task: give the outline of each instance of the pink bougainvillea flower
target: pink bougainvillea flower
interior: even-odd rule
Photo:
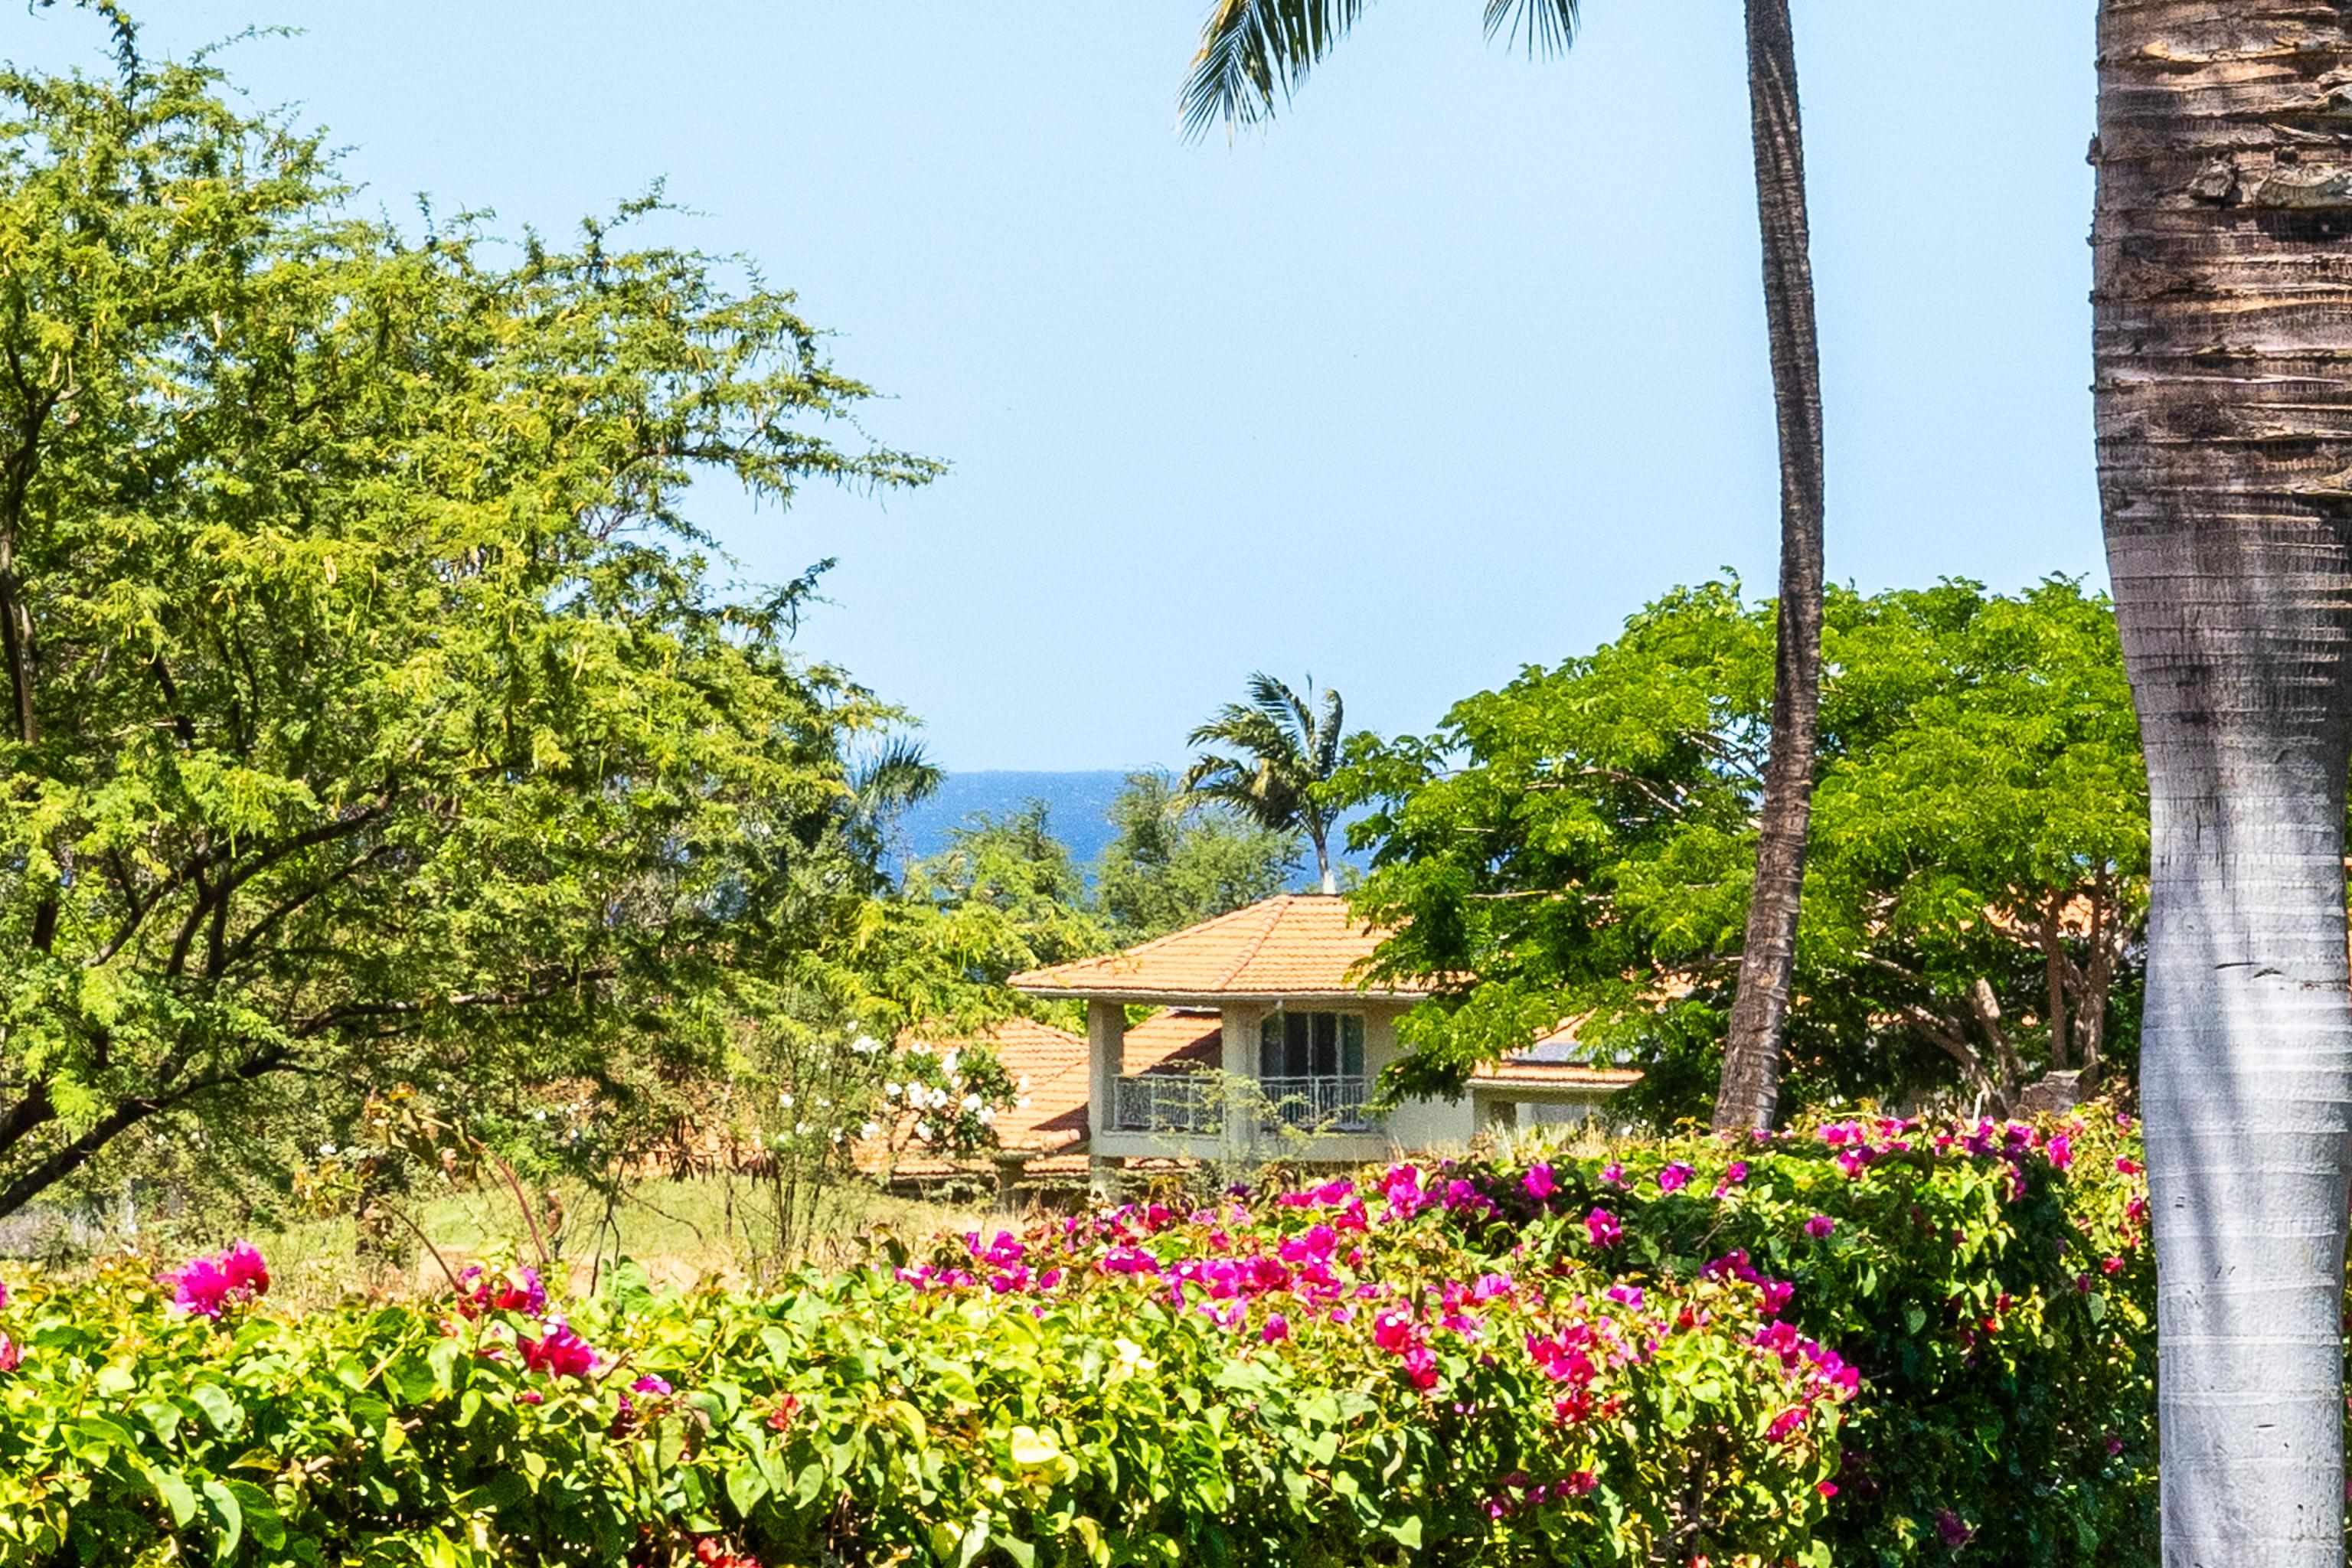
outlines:
[[[1749,1173],[1749,1167],[1745,1161],[1734,1161],[1728,1168],[1724,1178],[1726,1184],[1735,1185],[1744,1183]]]
[[[646,1374],[639,1377],[631,1384],[632,1392],[656,1395],[667,1395],[674,1392],[673,1385],[667,1380],[656,1374]]]
[[[1936,1526],[1938,1536],[1947,1547],[1955,1551],[1967,1544],[1974,1531],[1949,1510],[1942,1510],[1937,1516]]]
[[[21,1348],[4,1333],[0,1333],[0,1373],[14,1373],[20,1366],[22,1359]]]
[[[1766,1434],[1767,1440],[1775,1443],[1785,1442],[1794,1436],[1802,1426],[1806,1419],[1804,1411],[1799,1407],[1792,1407],[1778,1415],[1769,1426]]]
[[[2062,1132],[2052,1136],[2045,1146],[2045,1154],[2052,1167],[2063,1171],[2068,1169],[2074,1161],[2069,1135]]]
[[[1559,1483],[1559,1488],[1566,1495],[1581,1497],[1591,1493],[1597,1486],[1597,1478],[1593,1472],[1587,1470],[1579,1470],[1571,1473]]]
[[[1268,1315],[1262,1328],[1260,1336],[1262,1342],[1270,1344],[1286,1340],[1291,1333],[1287,1318],[1283,1313],[1276,1312]]]
[[[1618,1285],[1611,1287],[1605,1293],[1606,1298],[1612,1301],[1635,1310],[1641,1310],[1644,1304],[1645,1297],[1643,1289],[1637,1286]]]
[[[1622,1226],[1617,1217],[1605,1208],[1596,1207],[1586,1215],[1585,1222],[1592,1245],[1602,1247],[1614,1247],[1622,1237]]]
[[[1482,1302],[1510,1296],[1516,1288],[1509,1276],[1499,1273],[1487,1273],[1479,1277],[1472,1285],[1470,1294],[1473,1300]]]
[[[1825,1499],[1832,1499],[1838,1495],[1839,1489],[1833,1481],[1824,1480],[1816,1483],[1815,1489],[1820,1496]]]
[[[2139,1163],[2126,1156],[2116,1156],[2115,1163],[2115,1168],[2119,1174],[2133,1175],[2140,1173],[2143,1168]]]
[[[229,1306],[248,1301],[267,1293],[270,1280],[261,1255],[250,1243],[240,1242],[220,1254],[194,1257],[178,1269],[161,1276],[159,1282],[173,1289],[174,1307],[191,1315],[217,1320]]]
[[[466,1268],[457,1279],[465,1292],[459,1300],[459,1310],[469,1318],[483,1310],[511,1311],[536,1318],[545,1315],[547,1297],[541,1277],[530,1268],[519,1266],[488,1277],[478,1264]]]
[[[1625,1184],[1625,1177],[1623,1168],[1621,1162],[1612,1160],[1600,1173],[1600,1180],[1605,1184],[1622,1186]]]
[[[1680,1190],[1687,1184],[1693,1173],[1693,1167],[1684,1162],[1673,1162],[1660,1171],[1656,1181],[1661,1194],[1671,1194]]]
[[[1552,1169],[1548,1163],[1538,1163],[1530,1166],[1522,1179],[1522,1186],[1529,1197],[1538,1203],[1546,1202],[1556,1189]]]
[[[1825,1215],[1817,1213],[1807,1220],[1802,1228],[1806,1237],[1811,1239],[1818,1240],[1825,1238],[1834,1231],[1836,1223],[1834,1219]]]
[[[597,1352],[562,1319],[550,1320],[541,1337],[518,1339],[528,1369],[552,1376],[585,1378],[592,1374],[599,1360]]]
[[[1434,1354],[1424,1346],[1417,1346],[1402,1355],[1402,1363],[1409,1380],[1415,1388],[1425,1392],[1434,1387],[1440,1378]]]

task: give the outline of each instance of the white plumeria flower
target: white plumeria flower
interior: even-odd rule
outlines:
[[[1025,1110],[1029,1108],[1032,1102],[1030,1097],[1024,1094],[1017,1097],[1013,1102],[1015,1110]]]
[[[982,1102],[978,1095],[967,1092],[960,1102],[961,1110],[966,1113],[971,1113],[981,1109]]]
[[[977,1112],[978,1119],[983,1126],[992,1125],[996,1118],[996,1110],[992,1107],[982,1106]]]
[[[884,1089],[886,1099],[895,1100],[899,1097],[901,1090],[901,1086],[894,1081],[885,1083]]]
[[[871,1140],[878,1136],[881,1131],[878,1121],[869,1121],[865,1123],[860,1134],[863,1139]]]
[[[788,1091],[781,1091],[778,1097],[778,1103],[781,1108],[789,1109],[794,1105],[794,1097]]]
[[[880,1043],[868,1035],[860,1035],[851,1042],[851,1049],[858,1055],[872,1055],[881,1049]]]
[[[932,1134],[930,1125],[926,1120],[918,1122],[916,1131],[919,1138],[926,1142],[930,1141]]]

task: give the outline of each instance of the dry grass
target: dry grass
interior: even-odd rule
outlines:
[[[474,1261],[539,1263],[544,1255],[577,1291],[591,1289],[621,1257],[636,1261],[657,1285],[688,1286],[708,1279],[728,1284],[751,1284],[779,1271],[772,1226],[754,1184],[723,1176],[643,1183],[609,1207],[604,1196],[586,1187],[559,1186],[533,1194],[539,1205],[528,1224],[513,1194],[501,1186],[447,1194],[405,1211],[422,1236],[404,1268],[384,1267],[360,1257],[357,1226],[349,1216],[302,1224],[253,1237],[271,1264],[274,1297],[290,1305],[316,1305],[360,1295],[383,1297],[445,1292],[444,1268],[457,1273]],[[835,1266],[862,1259],[884,1232],[912,1241],[1007,1219],[985,1205],[936,1203],[898,1197],[862,1186],[847,1186],[830,1194],[805,1247],[784,1264]]]

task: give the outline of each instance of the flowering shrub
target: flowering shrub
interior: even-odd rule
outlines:
[[[1411,1166],[1181,1212],[1156,1204],[956,1238],[871,1269],[803,1278],[777,1295],[653,1294],[632,1271],[602,1298],[555,1304],[527,1270],[467,1274],[444,1300],[288,1315],[268,1306],[259,1255],[152,1282],[128,1273],[66,1286],[24,1279],[0,1319],[18,1358],[0,1377],[0,1565],[156,1562],[700,1564],[1255,1563],[1674,1563],[2133,1562],[2152,1557],[2146,1211],[2129,1147],[2110,1120],[2062,1133],[1845,1123],[1755,1143],[1685,1140],[1596,1161],[1541,1158]]]

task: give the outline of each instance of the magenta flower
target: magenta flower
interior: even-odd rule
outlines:
[[[631,1384],[632,1392],[657,1395],[667,1395],[674,1392],[673,1385],[667,1380],[657,1375],[647,1374],[639,1377]]]
[[[1682,1162],[1673,1162],[1666,1166],[1658,1173],[1657,1184],[1662,1194],[1673,1194],[1685,1186],[1693,1174],[1693,1167]]]
[[[1606,1300],[1636,1310],[1640,1310],[1644,1304],[1645,1297],[1643,1289],[1637,1286],[1617,1285],[1610,1288],[1605,1293]]]
[[[269,1277],[261,1255],[250,1243],[240,1242],[220,1254],[194,1257],[178,1269],[161,1276],[158,1282],[173,1288],[175,1308],[191,1315],[217,1320],[228,1306],[251,1300],[268,1292]]]
[[[2119,1174],[2133,1175],[2142,1173],[2142,1165],[2126,1156],[2117,1156],[2115,1162],[2115,1168]]]
[[[553,1376],[589,1377],[599,1361],[598,1353],[562,1319],[550,1321],[541,1338],[522,1338],[518,1341],[528,1369]]]
[[[1585,1222],[1592,1245],[1602,1247],[1614,1247],[1622,1237],[1622,1226],[1617,1217],[1605,1208],[1596,1207],[1586,1217]]]
[[[13,1373],[20,1366],[22,1356],[21,1348],[4,1333],[0,1333],[0,1373]]]
[[[1263,1325],[1260,1337],[1263,1342],[1270,1344],[1286,1340],[1290,1333],[1290,1327],[1285,1315],[1277,1312],[1269,1315]]]
[[[1738,1184],[1745,1182],[1749,1173],[1749,1167],[1745,1161],[1732,1163],[1727,1170],[1725,1178],[1726,1184]]]
[[[1947,1547],[1956,1551],[1967,1544],[1973,1535],[1973,1530],[1964,1523],[1949,1509],[1938,1511],[1936,1521],[1937,1533]]]
[[[1792,1407],[1782,1412],[1772,1420],[1766,1432],[1767,1440],[1775,1443],[1786,1442],[1802,1427],[1805,1420],[1805,1413],[1801,1407]]]
[[[468,1318],[482,1310],[514,1311],[536,1318],[545,1315],[547,1298],[542,1281],[532,1268],[519,1266],[488,1278],[480,1265],[470,1266],[459,1274],[457,1281],[466,1293],[461,1296],[459,1309]]]
[[[1806,1221],[1802,1228],[1805,1236],[1811,1239],[1819,1240],[1828,1237],[1834,1230],[1837,1224],[1834,1219],[1825,1215],[1817,1213]]]
[[[1522,1185],[1529,1197],[1538,1203],[1546,1202],[1556,1189],[1552,1170],[1548,1163],[1538,1163],[1530,1166],[1523,1177]]]
[[[1621,1162],[1612,1160],[1600,1173],[1600,1179],[1603,1184],[1617,1186],[1625,1185],[1625,1177],[1623,1168]]]
[[[2070,1139],[2065,1133],[2059,1133],[2050,1138],[2045,1147],[2046,1155],[2052,1166],[2063,1172],[2070,1167],[2073,1160]]]

